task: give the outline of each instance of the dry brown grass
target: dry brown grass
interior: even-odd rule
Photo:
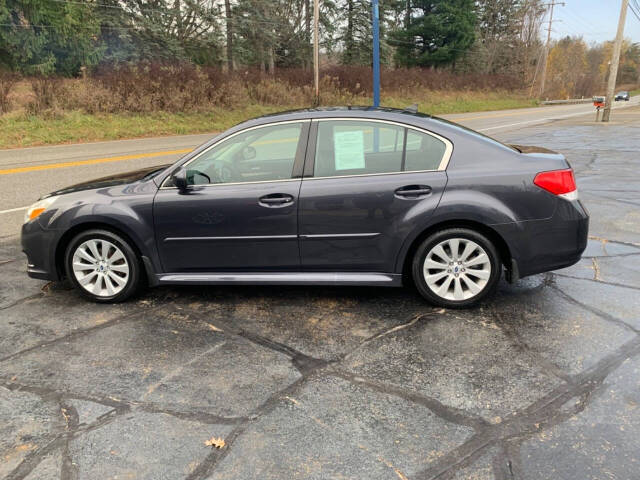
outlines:
[[[131,66],[103,67],[86,78],[34,78],[22,79],[4,87],[5,108],[0,115],[0,148],[84,141],[93,141],[156,135],[183,134],[222,130],[245,119],[284,110],[309,107],[315,104],[312,75],[310,71],[301,69],[280,69],[272,76],[256,70],[223,71],[219,69],[173,64],[141,64]],[[534,105],[535,101],[513,88],[512,79],[494,76],[457,76],[447,72],[415,69],[396,71],[383,71],[382,105],[402,108],[418,102],[420,111],[437,114],[524,107]],[[333,67],[322,72],[319,105],[371,105],[371,71],[364,67]]]
[[[80,111],[91,114],[104,113],[205,112],[217,107],[236,108],[252,104],[290,108],[311,105],[315,102],[311,71],[297,68],[277,70],[274,76],[255,70],[243,70],[228,72],[209,67],[204,68],[189,64],[144,63],[135,65],[103,66],[87,78],[66,79],[51,77],[29,78],[31,94],[23,98],[24,104],[17,103],[14,108],[25,108],[29,113],[49,116],[69,111]],[[382,79],[386,94],[395,97],[415,97],[426,91],[515,91],[518,83],[511,77],[492,75],[455,75],[449,72],[421,69],[383,70]],[[322,72],[320,104],[331,105],[364,103],[371,94],[371,73],[369,68],[333,66]],[[13,85],[0,80],[0,93],[6,99]],[[5,113],[11,109],[11,104],[0,97],[0,105]]]
[[[18,77],[14,74],[7,72],[0,71],[0,114],[8,112],[11,110],[11,102],[10,95],[14,87],[18,80]]]

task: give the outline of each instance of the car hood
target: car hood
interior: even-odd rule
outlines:
[[[51,196],[77,192],[81,191],[128,184],[138,181],[148,176],[153,173],[161,171],[167,168],[171,164],[155,166],[128,172],[99,178],[76,184],[53,192],[43,197],[44,198]]]

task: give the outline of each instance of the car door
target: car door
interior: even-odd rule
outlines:
[[[453,146],[448,140],[434,134],[403,125],[373,120],[345,119],[322,119],[313,122],[300,196],[300,241],[302,269],[306,271],[363,271],[393,273],[400,246],[415,226],[429,218],[437,206],[447,181],[445,168]]]
[[[297,231],[297,210],[302,168],[310,121],[294,121],[260,126],[241,131],[219,141],[183,166],[187,171],[188,191],[182,192],[173,186],[170,177],[159,190],[154,200],[154,216],[157,246],[165,272],[297,270],[300,265]]]

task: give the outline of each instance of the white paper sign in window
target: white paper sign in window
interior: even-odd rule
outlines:
[[[353,130],[355,131],[334,132],[334,148],[335,170],[365,169],[364,144],[364,135],[362,130]]]

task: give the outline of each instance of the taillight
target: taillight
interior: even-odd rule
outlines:
[[[543,189],[555,195],[560,196],[569,200],[575,200],[578,198],[578,194],[575,180],[572,169],[565,169],[563,170],[557,170],[541,172],[536,175],[534,179],[534,184]]]

